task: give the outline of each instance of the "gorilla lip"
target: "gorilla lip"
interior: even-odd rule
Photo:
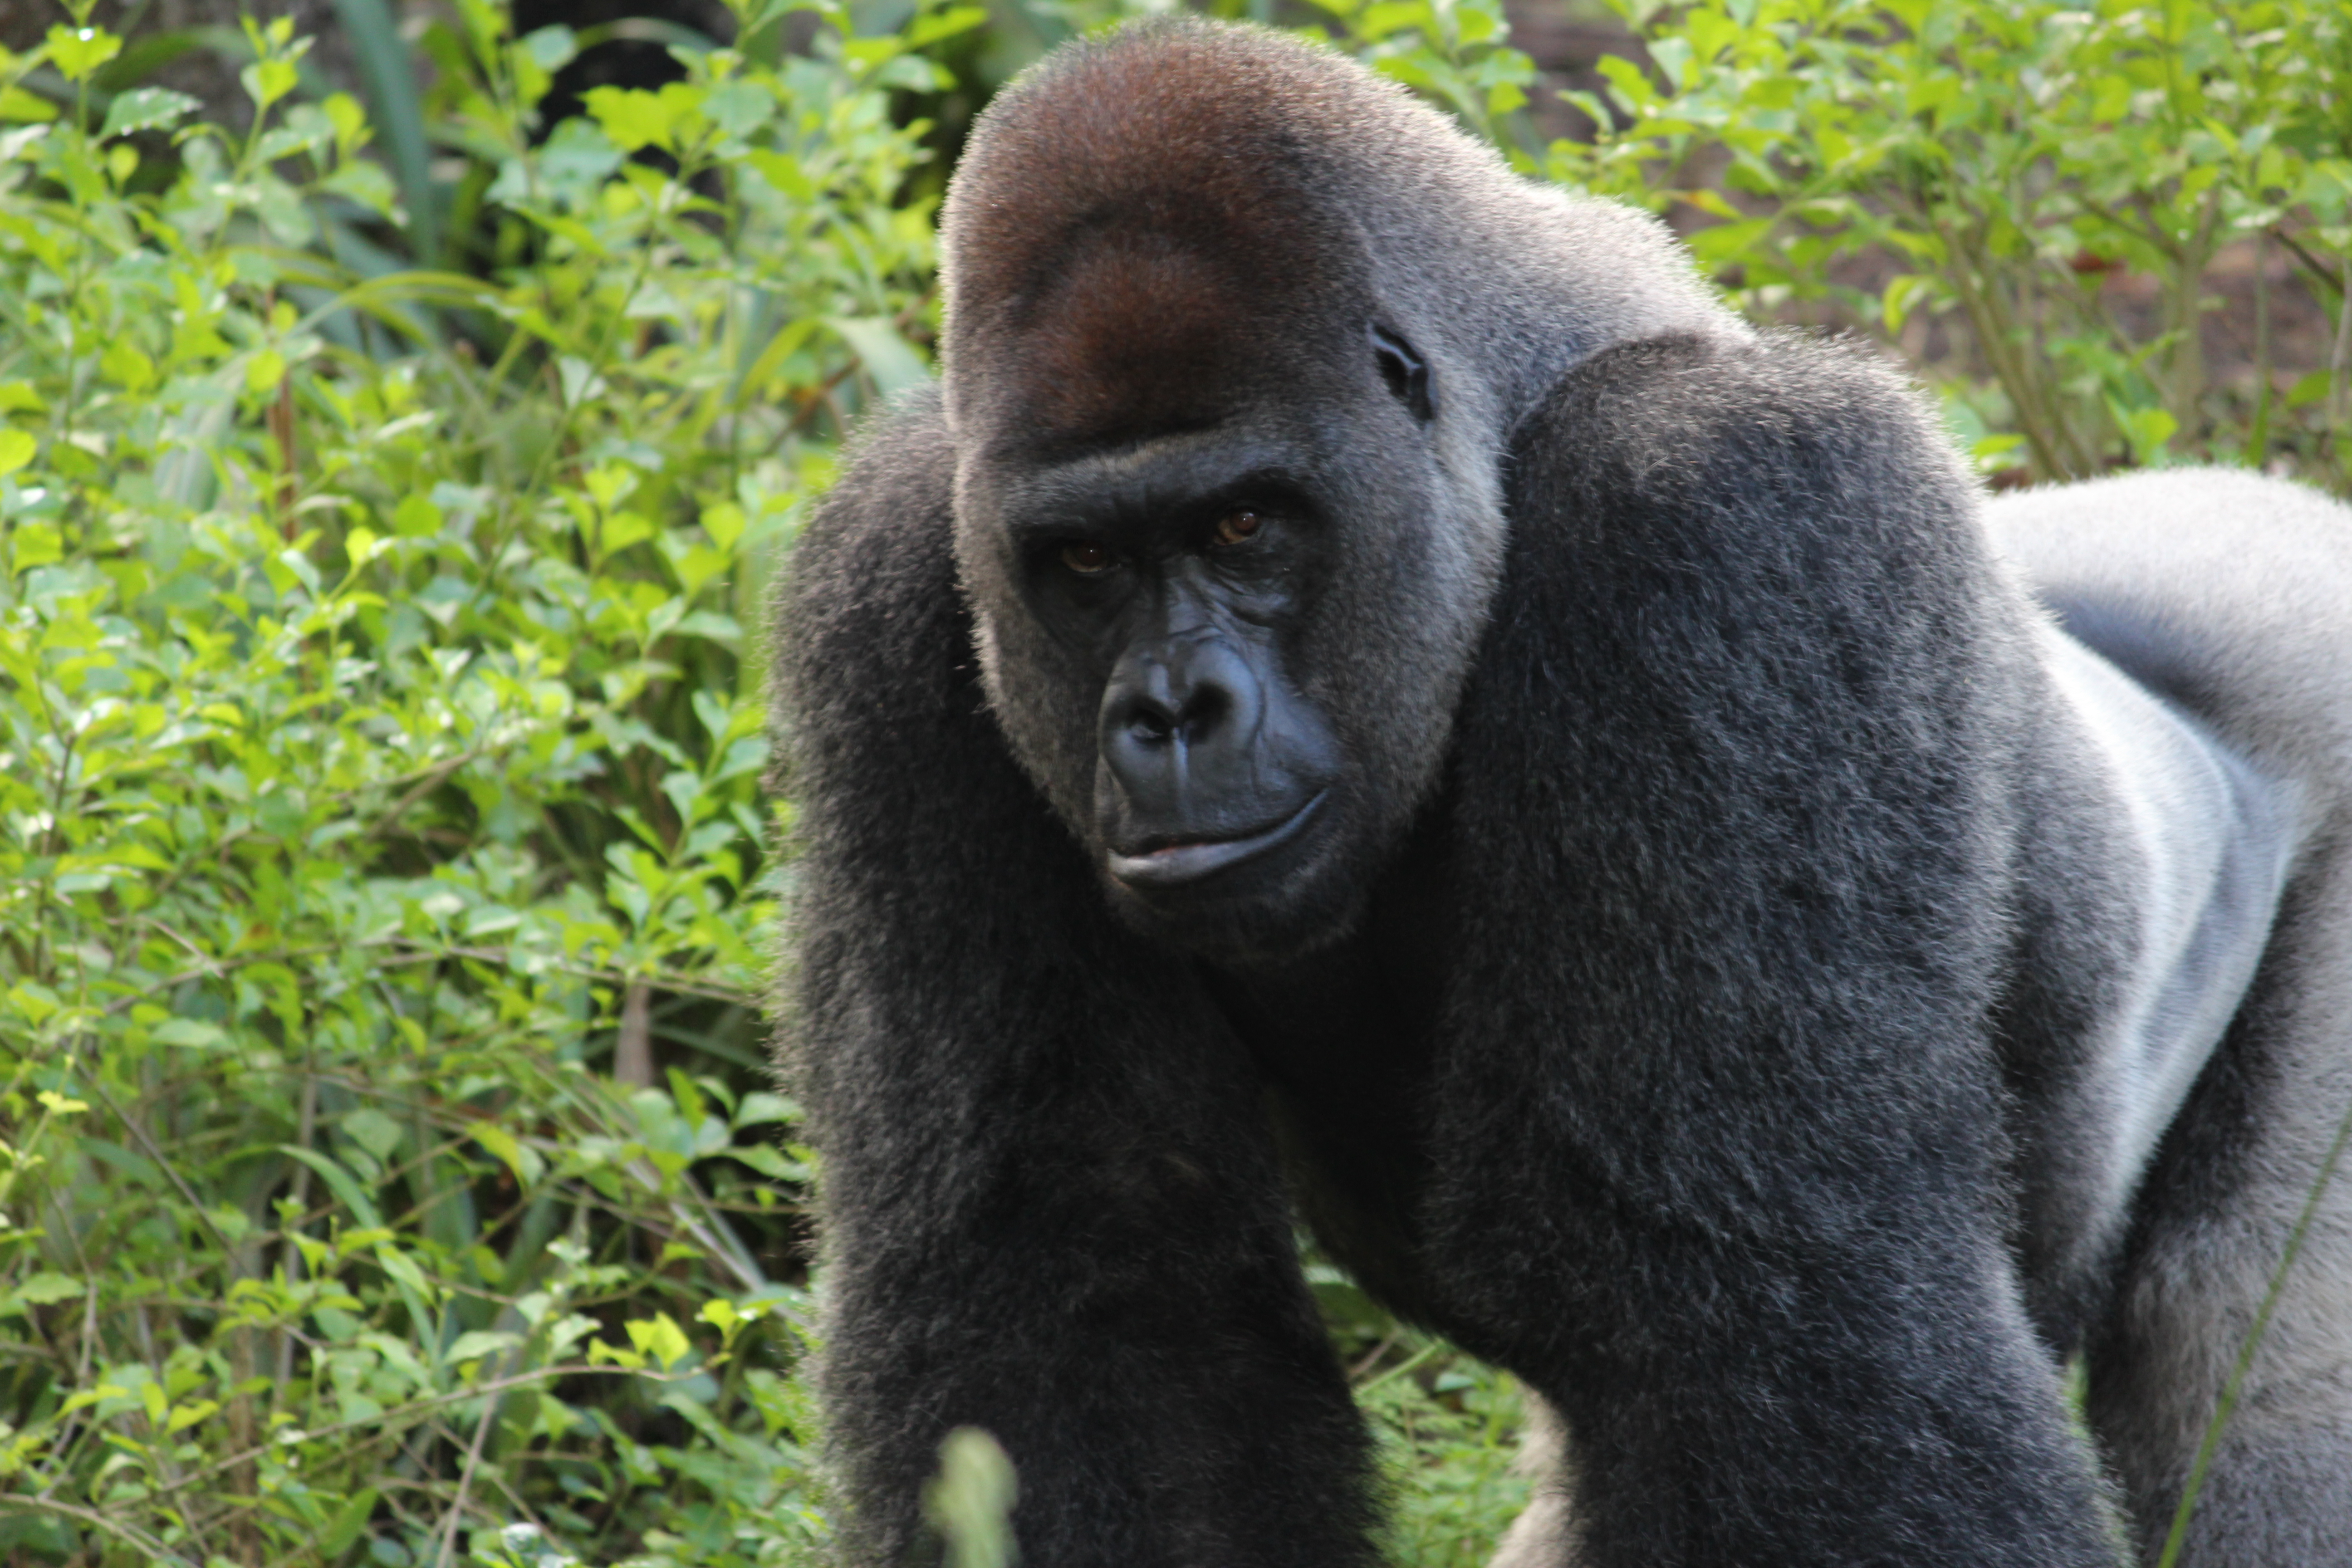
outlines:
[[[1327,790],[1315,795],[1287,818],[1270,827],[1232,838],[1183,841],[1139,853],[1127,854],[1113,850],[1108,856],[1108,869],[1118,881],[1140,888],[1166,888],[1197,880],[1278,847],[1302,833],[1328,795]]]

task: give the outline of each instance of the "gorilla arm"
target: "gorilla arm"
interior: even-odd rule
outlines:
[[[1668,339],[1607,351],[1574,371],[1514,438],[1511,555],[1457,726],[1450,851],[1459,921],[1435,1081],[1429,1261],[1454,1321],[1563,1411],[1572,1440],[1576,1561],[1585,1564],[2114,1563],[2091,1454],[2067,1428],[2053,1353],[2032,1335],[2010,1250],[1993,1009],[2008,954],[2011,855],[2027,812],[2051,808],[2024,766],[2045,687],[2024,634],[2032,613],[1976,544],[1967,479],[1893,376],[1840,350],[1779,338],[1748,349]]]
[[[923,395],[874,433],[797,546],[784,600],[783,691],[803,860],[790,1050],[825,1160],[826,1343],[822,1370],[834,1453],[860,1511],[847,1521],[851,1563],[901,1564],[919,1533],[919,1494],[952,1426],[982,1426],[1004,1444],[1020,1477],[1015,1527],[1028,1563],[1369,1564],[1363,1436],[1302,1282],[1254,1074],[1183,961],[1149,948],[1114,921],[1080,851],[1012,759],[983,702],[950,547],[953,458],[933,395]]]

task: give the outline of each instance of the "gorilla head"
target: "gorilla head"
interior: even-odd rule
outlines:
[[[1493,361],[1524,344],[1460,342],[1451,305],[1419,284],[1418,267],[1348,195],[1396,176],[1395,143],[1486,184],[1509,178],[1425,110],[1338,61],[1255,35],[1166,29],[1147,50],[1136,39],[1062,55],[991,110],[959,174],[944,224],[948,309],[946,399],[958,446],[956,550],[992,700],[1022,762],[1094,855],[1118,908],[1141,929],[1212,957],[1258,963],[1308,949],[1343,931],[1405,824],[1431,794],[1501,558],[1499,385]],[[1388,153],[1297,135],[1300,100],[1356,119]],[[1204,178],[1166,179],[1167,148],[1218,146]]]

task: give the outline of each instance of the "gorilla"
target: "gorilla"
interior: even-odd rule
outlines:
[[[1295,1216],[1381,1300],[1517,1376],[1538,1400],[1549,1466],[1505,1561],[1591,1568],[2084,1565],[2153,1555],[2352,1096],[2352,510],[2290,484],[2220,471],[2160,471],[1988,503],[1918,395],[1864,351],[1742,325],[1647,216],[1522,180],[1434,112],[1336,53],[1251,28],[1176,20],[1073,45],[1011,86],[983,116],[945,206],[943,380],[873,426],[798,543],[781,605],[779,706],[798,837],[786,1052],[823,1155],[824,1393],[850,1563],[897,1565],[926,1552],[920,1493],[951,1427],[993,1433],[1019,1472],[1014,1531],[1030,1568],[1313,1568],[1378,1561],[1377,1483],[1361,1427],[1297,1264]],[[2211,1568],[2352,1564],[2352,1199],[2327,1197],[2290,1273],[2199,1496],[2185,1562]]]

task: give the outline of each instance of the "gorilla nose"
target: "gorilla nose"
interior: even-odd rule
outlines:
[[[1100,716],[1100,754],[1137,816],[1177,834],[1207,827],[1247,793],[1255,771],[1252,762],[1264,707],[1260,685],[1244,655],[1221,637],[1208,637],[1137,651],[1121,660],[1106,692]]]

